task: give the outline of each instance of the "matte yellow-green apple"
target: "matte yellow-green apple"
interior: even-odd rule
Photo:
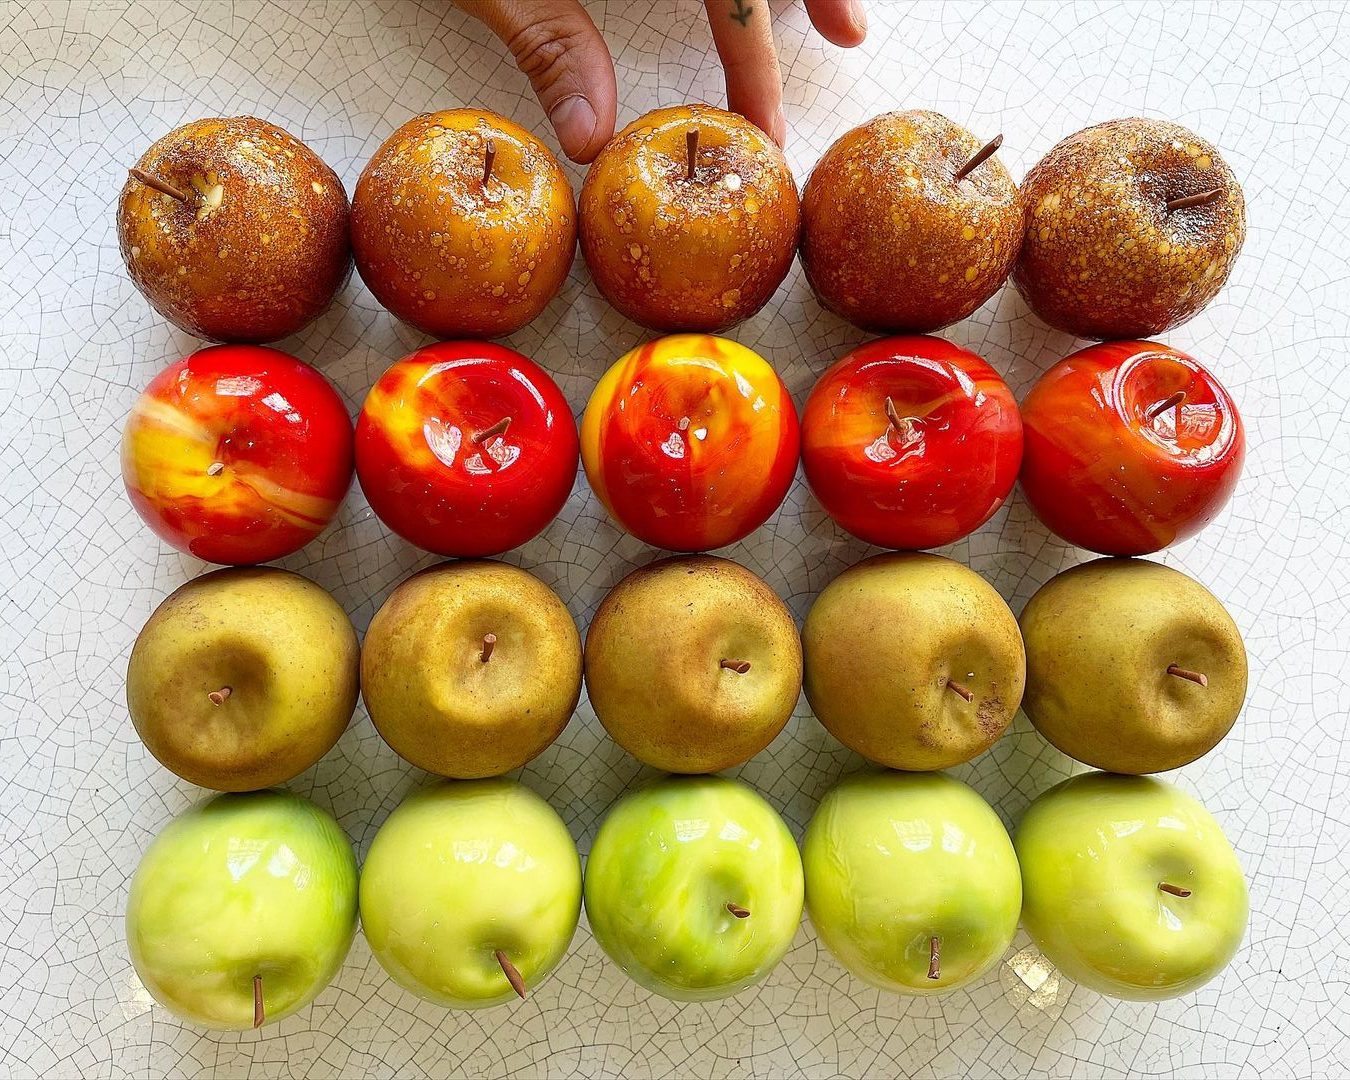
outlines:
[[[360,897],[363,930],[374,955],[391,977],[410,992],[448,1008],[477,1008],[500,1004],[540,983],[564,956],[574,934],[580,913],[582,880],[579,855],[565,824],[545,800],[514,780],[446,781],[412,793],[387,819],[375,837],[362,870]]]
[[[347,837],[329,814],[299,796],[277,791],[220,795],[180,815],[159,834],[143,857],[130,884],[125,931],[131,959],[143,984],[155,999],[179,1017],[208,1028],[242,1030],[276,1021],[308,1004],[336,976],[354,937],[357,914],[357,863]]]
[[[1003,733],[1017,711],[1025,683],[1025,655],[1017,621],[999,593],[979,575],[962,564],[933,554],[908,552],[875,555],[844,571],[822,591],[807,615],[802,633],[805,693],[818,720],[845,746],[887,768],[921,771],[944,769],[962,763],[987,750]]]
[[[969,984],[990,969],[1004,953],[1017,927],[1022,892],[1016,856],[1004,826],[990,806],[966,785],[942,773],[876,772],[850,776],[825,796],[808,826],[803,843],[807,911],[820,939],[845,967],[864,981],[887,990],[910,994],[941,992]]]
[[[757,793],[739,781],[717,776],[665,777],[623,797],[611,808],[596,837],[587,864],[585,884],[586,911],[596,940],[625,973],[646,989],[675,1000],[709,1000],[733,995],[764,978],[786,953],[800,924],[803,902],[802,864],[795,842],[779,815]]]
[[[317,762],[338,740],[352,717],[357,698],[359,649],[354,628],[340,605],[321,587],[301,576],[271,566],[222,569],[185,583],[159,605],[139,635],[130,656],[126,686],[129,712],[138,734],[159,762],[185,780],[217,790],[248,791],[284,783]]]
[[[1021,864],[1024,894],[1023,923],[1046,957],[1070,978],[1103,994],[1131,1000],[1156,1000],[1186,995],[1208,982],[1228,964],[1241,943],[1248,919],[1248,894],[1238,859],[1214,818],[1192,797],[1156,778],[1087,773],[1059,784],[1032,802],[1016,832],[1016,848]]]

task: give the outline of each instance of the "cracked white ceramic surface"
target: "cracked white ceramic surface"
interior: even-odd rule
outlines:
[[[169,127],[208,114],[257,113],[313,145],[351,189],[367,156],[399,124],[416,112],[467,103],[495,108],[554,141],[525,82],[484,30],[438,0],[322,3],[8,2],[0,5],[0,652],[0,1075],[448,1076],[1341,1075],[1350,1067],[1350,926],[1347,695],[1350,690],[1350,401],[1349,15],[1335,5],[870,4],[870,39],[854,54],[821,43],[798,6],[781,6],[776,23],[798,181],[845,128],[891,107],[934,107],[983,135],[1004,132],[1003,159],[1018,178],[1059,138],[1092,122],[1137,113],[1188,124],[1220,146],[1246,188],[1251,232],[1230,284],[1204,314],[1165,338],[1208,362],[1237,398],[1249,428],[1247,469],[1230,507],[1205,533],[1165,555],[1225,601],[1245,633],[1253,671],[1248,705],[1230,738],[1175,778],[1213,811],[1237,847],[1253,891],[1250,934],[1232,967],[1193,997],[1163,1004],[1114,1003],[1045,972],[1022,933],[994,975],[940,1000],[892,998],[846,975],[805,927],[771,979],[730,1003],[678,1006],[635,989],[602,955],[583,925],[564,964],[527,1002],[478,1013],[446,1013],[395,988],[359,938],[338,980],[307,1010],[259,1033],[217,1035],[186,1028],[149,1001],[130,967],[121,931],[128,875],[157,829],[203,794],[158,767],[135,737],[123,701],[124,666],[134,636],[157,602],[204,566],[159,544],[124,498],[116,453],[125,412],[152,375],[196,344],[158,319],[122,272],[112,210],[127,165]],[[629,1],[591,8],[617,57],[622,124],[655,105],[723,98],[700,4]],[[560,297],[511,343],[554,372],[578,415],[598,374],[644,335],[601,301],[578,260]],[[583,482],[547,533],[509,557],[552,583],[583,622],[609,586],[653,552],[611,527]],[[353,490],[332,530],[286,563],[330,588],[362,629],[394,583],[432,559],[391,537]],[[778,516],[729,553],[768,578],[800,618],[825,581],[867,552],[834,528],[798,481]],[[335,751],[290,786],[332,809],[362,853],[391,807],[422,778],[387,750],[361,710]],[[607,739],[584,702],[562,738],[522,776],[559,809],[585,852],[604,808],[643,771]],[[384,366],[419,344],[354,279],[327,317],[283,345],[335,379],[353,412]],[[801,405],[816,375],[863,335],[818,309],[796,268],[765,311],[732,334],[773,361]],[[802,706],[774,745],[741,770],[800,831],[822,792],[855,764]],[[1017,610],[1052,572],[1084,557],[1051,539],[1019,499],[952,553],[990,578]],[[1074,343],[1037,323],[1008,288],[947,336],[984,354],[1019,392]],[[1019,718],[1011,734],[960,774],[1011,820],[1070,766]]]

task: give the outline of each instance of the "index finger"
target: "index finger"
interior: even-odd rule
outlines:
[[[786,138],[786,123],[782,110],[782,79],[773,39],[767,0],[704,0],[715,45],[725,71],[728,108],[743,115],[782,145]]]

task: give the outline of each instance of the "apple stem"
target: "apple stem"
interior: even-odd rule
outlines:
[[[886,415],[889,423],[906,443],[910,441],[915,437],[915,424],[914,419],[900,416],[891,396],[886,396],[884,406]]]
[[[496,150],[494,140],[488,139],[485,143],[484,166],[482,183],[486,186],[491,177],[493,164]]]
[[[1168,397],[1149,408],[1146,413],[1147,419],[1152,420],[1170,409],[1178,407],[1187,399],[1184,391],[1177,391]]]
[[[700,135],[699,130],[695,128],[686,133],[687,165],[686,179],[692,181],[695,177]]]
[[[206,471],[206,474],[213,477],[218,475],[223,472],[225,465],[221,462],[218,461],[211,464]]]
[[[750,911],[742,906],[732,902],[726,903],[726,908],[736,919],[744,919],[750,917]]]
[[[965,686],[949,678],[946,682],[946,687],[967,702],[973,701],[973,692]]]
[[[1172,895],[1183,898],[1188,897],[1192,894],[1192,890],[1165,882],[1158,884],[1159,890]]]
[[[1207,676],[1203,673],[1198,672],[1182,668],[1175,664],[1170,664],[1166,670],[1168,674],[1190,681],[1202,687],[1207,687],[1208,683]]]
[[[999,150],[1003,141],[1003,135],[999,134],[992,139],[977,151],[956,173],[954,179],[959,182]]]
[[[930,980],[938,980],[940,977],[940,936],[934,935],[930,937],[929,946],[930,946],[929,965],[927,976]]]
[[[471,441],[476,444],[480,444],[489,439],[495,436],[504,435],[510,426],[511,421],[511,417],[507,416],[498,421],[490,427],[472,436]]]
[[[490,659],[497,641],[496,635],[492,633],[488,633],[483,637],[480,659],[482,663],[487,663]]]
[[[1220,187],[1194,194],[1167,200],[1166,207],[1168,212],[1194,207],[1208,205],[1221,197],[1224,190]]]
[[[526,998],[526,988],[525,983],[519,971],[502,950],[498,949],[494,951],[495,958],[512,988],[519,998],[523,1000]]]
[[[180,189],[169,183],[139,168],[130,168],[129,172],[131,176],[152,189],[184,203],[188,202],[188,195]]]
[[[265,1015],[261,974],[255,974],[253,978],[253,1002],[254,1006],[253,1025],[254,1029],[260,1028],[265,1020]]]
[[[722,668],[732,670],[740,674],[746,674],[750,669],[751,665],[749,661],[741,660],[722,659],[719,666]]]
[[[216,706],[220,706],[232,695],[232,688],[228,685],[209,693],[208,697],[212,704]]]

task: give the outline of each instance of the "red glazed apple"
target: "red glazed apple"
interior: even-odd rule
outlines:
[[[352,478],[352,425],[341,397],[322,374],[286,353],[261,345],[227,345],[204,348],[168,367],[154,379],[133,405],[122,439],[122,473],[131,501],[142,518],[168,543],[205,561],[227,564],[255,564],[281,558],[313,540],[334,517]]]
[[[1029,503],[1047,527],[1068,542],[1106,555],[1141,555],[1159,550],[1200,530],[1219,512],[1235,488],[1245,453],[1244,429],[1235,404],[1217,380],[1189,355],[1154,342],[1124,341],[1099,344],[1070,355],[1044,374],[1024,401],[1025,451],[1020,481]]]
[[[803,462],[808,483],[828,514],[844,529],[868,543],[896,549],[926,549],[953,542],[978,528],[1000,508],[1016,481],[1022,450],[1022,425],[1012,392],[981,357],[937,337],[905,336],[880,339],[854,349],[823,375],[808,400],[803,414]]]
[[[627,353],[599,380],[582,419],[581,433],[583,463],[592,489],[618,524],[646,543],[677,551],[703,551],[737,542],[765,522],[783,501],[795,472],[799,447],[799,425],[790,394],[770,365],[755,352],[728,339],[707,335],[673,335],[647,343]]]
[[[413,544],[441,555],[461,557],[491,556],[521,545],[539,533],[559,512],[573,487],[578,461],[578,434],[572,412],[556,383],[538,366],[514,350],[481,341],[441,342],[418,350],[391,366],[369,392],[357,423],[356,464],[359,482],[373,510],[388,527]]]

